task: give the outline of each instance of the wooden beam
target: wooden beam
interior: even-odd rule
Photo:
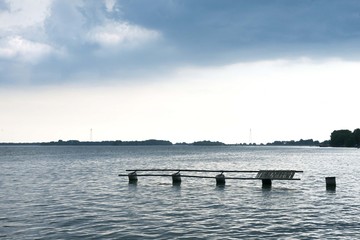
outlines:
[[[280,171],[278,172],[286,171],[298,173],[302,173],[304,171],[290,170],[216,170],[192,169],[127,169],[126,171],[166,171],[171,171],[194,172],[230,172],[249,173],[257,173],[260,171]]]
[[[217,172],[231,172],[248,173],[256,173],[259,171],[251,170],[208,170],[190,169],[127,169],[126,171],[146,171],[169,171],[174,172],[172,171],[191,172]]]

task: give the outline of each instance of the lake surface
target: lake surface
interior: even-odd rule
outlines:
[[[360,175],[360,149],[288,147],[197,147],[183,146],[141,147],[80,147],[0,146],[0,239],[260,239],[360,239]],[[227,180],[224,187],[216,186],[215,179],[206,179],[184,178],[180,186],[172,186],[171,178],[161,177],[140,177],[136,185],[128,183],[127,177],[119,177],[118,174],[126,174],[125,169],[132,168],[167,168],[249,170],[284,169],[304,170],[304,173],[296,173],[295,177],[300,177],[301,181],[273,181],[272,189],[263,189],[260,181]],[[337,186],[336,191],[326,191],[325,180],[328,176],[336,176]]]

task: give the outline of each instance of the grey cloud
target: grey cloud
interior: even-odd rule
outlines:
[[[80,7],[74,4],[70,4],[66,1],[54,1],[51,11],[51,15],[46,19],[45,24],[45,31],[51,42],[67,47],[69,47],[82,44],[82,37],[85,33],[84,25],[86,24],[87,20],[79,10]]]
[[[31,66],[22,65],[28,82],[38,84],[54,83],[66,81],[82,76],[93,76],[101,81],[106,78],[119,79],[144,76],[145,78],[154,74],[166,73],[177,67],[193,65],[218,65],[242,61],[250,61],[271,58],[297,57],[298,56],[356,58],[358,54],[360,33],[360,3],[355,0],[338,1],[334,0],[311,0],[297,1],[279,0],[275,1],[261,0],[257,1],[231,0],[220,1],[216,0],[163,0],[149,1],[145,0],[125,1],[117,1],[115,7],[119,11],[108,11],[103,1],[91,0],[77,2],[56,0],[52,6],[52,10],[44,25],[47,44],[55,49],[63,51],[63,56],[52,54],[38,63]],[[104,48],[99,42],[89,39],[90,32],[111,22],[107,26],[117,26],[116,23],[125,23],[159,33],[161,37],[132,48],[125,48],[118,43]],[[1,59],[2,63],[0,83],[17,81],[18,74],[9,72],[16,68],[17,61]],[[113,31],[106,29],[104,37],[117,37],[121,28],[114,27]]]
[[[8,11],[9,9],[8,3],[3,0],[0,0],[0,11]]]
[[[140,8],[147,1],[124,1],[122,8],[127,19],[148,27],[160,29],[173,45],[187,52],[212,51],[216,53],[244,50],[245,52],[251,49],[258,51],[262,49],[265,53],[267,48],[276,48],[280,50],[286,46],[286,51],[297,51],[291,48],[316,46],[320,44],[336,43],[359,37],[360,31],[358,27],[359,23],[360,3],[356,1],[313,1],[309,0],[301,1],[244,1],[240,0],[228,1],[157,1],[152,7]]]

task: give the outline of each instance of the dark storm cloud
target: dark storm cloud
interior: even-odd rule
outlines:
[[[356,1],[307,0],[301,1],[269,1],[265,0],[251,1],[234,0],[222,1],[211,0],[207,1],[156,1],[149,6],[143,7],[147,1],[125,1],[121,3],[125,18],[135,23],[162,31],[169,43],[188,54],[190,59],[197,53],[202,56],[229,54],[234,51],[238,53],[244,52],[248,54],[252,52],[256,54],[255,58],[262,58],[261,52],[280,57],[284,53],[301,54],[302,50],[314,51],[318,48],[338,45],[339,49],[328,49],[337,51],[349,44],[354,44],[354,39],[359,40],[360,32],[360,3]],[[326,54],[332,55],[331,51]]]
[[[283,0],[274,1],[214,0],[158,0],[154,1],[137,0],[133,1],[117,1],[112,11],[108,10],[103,1],[54,1],[49,15],[44,22],[44,36],[38,44],[34,39],[26,45],[30,48],[35,46],[42,57],[35,62],[24,61],[20,57],[29,52],[15,47],[8,37],[3,37],[0,48],[0,83],[25,82],[32,84],[41,84],[63,82],[84,77],[97,81],[104,79],[122,79],[134,77],[146,77],[165,73],[182,66],[199,66],[220,65],[243,61],[252,61],[276,58],[289,58],[302,56],[325,58],[329,57],[354,58],[358,57],[360,34],[360,2],[349,0],[344,1],[318,0],[291,1]],[[8,8],[4,1],[0,1],[0,10]],[[9,49],[17,53],[9,56]],[[53,51],[43,51],[48,46]]]

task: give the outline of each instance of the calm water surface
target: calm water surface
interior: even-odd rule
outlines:
[[[196,147],[180,146],[158,147],[71,147],[1,146],[0,154],[0,239],[256,239],[260,238],[275,239],[360,239],[360,202],[359,197],[360,149],[275,147]],[[304,170],[303,174],[296,174],[302,181],[274,181],[272,189],[262,189],[260,181],[227,180],[225,187],[216,187],[215,179],[183,179],[181,186],[173,186],[170,178],[160,177],[139,177],[138,185],[128,184],[127,178],[117,176],[130,168],[178,168],[251,170],[270,169],[287,169]],[[328,176],[335,176],[337,181],[336,191],[326,191],[324,178]]]

